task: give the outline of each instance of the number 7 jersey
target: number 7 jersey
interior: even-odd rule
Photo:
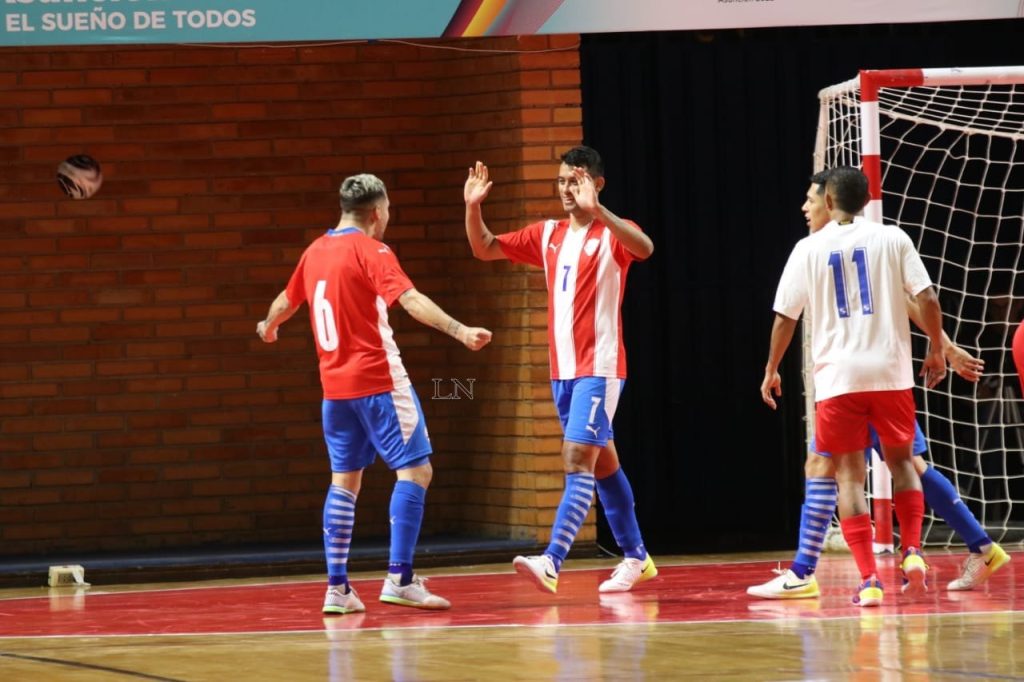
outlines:
[[[309,303],[310,317],[319,358],[320,377],[325,399],[345,399],[369,396],[407,387],[410,383],[389,325],[387,310],[399,297],[414,287],[390,248],[353,227],[329,230],[305,250],[288,283],[286,293],[290,305],[295,309],[303,302]]]
[[[815,401],[848,393],[907,389],[914,385],[909,322],[905,295],[916,295],[933,284],[910,238],[899,228],[856,218],[851,225],[839,225],[834,221],[796,243],[780,279],[773,310],[791,319],[797,319],[806,310],[811,328],[811,349],[814,366]]]
[[[586,227],[572,230],[567,219],[538,222],[497,237],[504,254],[510,261],[544,267],[548,293],[548,330],[551,379],[563,380],[589,376],[624,379],[626,375],[626,355],[622,340],[621,308],[629,265],[635,258],[612,234],[608,227],[596,220]]]

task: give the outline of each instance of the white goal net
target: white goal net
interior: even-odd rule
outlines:
[[[1013,334],[1024,313],[1024,67],[864,71],[858,78],[821,90],[815,170],[843,165],[862,167],[872,182],[872,202],[865,211],[869,218],[898,225],[912,237],[936,285],[944,313],[944,329],[954,342],[986,361],[985,376],[977,386],[952,375],[933,390],[916,392],[919,420],[928,440],[930,463],[949,478],[994,541],[1021,542],[1024,530],[1024,405],[1010,350]],[[962,543],[944,523],[929,511],[924,524],[924,544],[942,546]],[[872,477],[874,498],[888,498],[888,477],[875,466]],[[914,354],[918,369],[928,340],[915,329]],[[892,520],[879,521],[876,503],[876,529]]]

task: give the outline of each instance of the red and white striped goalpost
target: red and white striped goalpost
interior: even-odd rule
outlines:
[[[839,97],[859,97],[859,119],[860,139],[859,164],[868,179],[870,200],[864,211],[865,217],[875,222],[883,222],[882,184],[883,170],[879,100],[879,92],[884,88],[898,89],[925,86],[967,86],[1001,84],[1024,84],[1024,66],[992,67],[875,70],[862,70],[857,78],[823,89],[819,95],[821,106],[817,143],[815,154],[815,171],[822,170],[830,160],[830,165],[858,165],[855,150],[849,149],[838,158],[826,159],[825,147],[832,123],[829,119],[829,100]],[[873,451],[871,468],[872,512],[874,527],[874,550],[876,554],[894,552],[892,484],[891,474],[877,453]],[[813,403],[812,398],[808,402],[811,414]]]

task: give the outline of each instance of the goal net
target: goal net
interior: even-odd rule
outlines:
[[[871,201],[864,211],[869,219],[898,225],[912,237],[937,287],[944,314],[944,329],[957,345],[985,360],[985,377],[975,385],[951,374],[936,389],[916,392],[919,421],[929,443],[928,459],[955,485],[979,521],[997,542],[1022,541],[1024,532],[1024,405],[1010,350],[1013,334],[1024,313],[1024,67],[863,71],[858,77],[820,91],[820,112],[814,170],[846,165],[862,168],[870,180]],[[892,550],[891,478],[875,456],[869,477],[876,534],[876,551]],[[929,511],[924,524],[924,544],[943,546],[963,543],[943,522]],[[914,363],[919,369],[928,338],[914,329]]]

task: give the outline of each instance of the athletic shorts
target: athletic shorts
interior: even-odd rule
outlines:
[[[915,419],[915,428],[912,452],[913,456],[922,456],[927,450],[927,443],[919,424]],[[884,461],[884,457],[878,435],[873,426],[869,423],[868,428],[871,441],[870,447],[864,450],[865,458],[870,459],[872,449],[878,453]],[[816,443],[816,438],[812,438],[810,446],[810,450],[816,454],[827,457],[832,457],[831,453],[818,450]]]
[[[341,473],[361,470],[373,463],[378,453],[390,469],[397,470],[418,466],[427,462],[432,451],[421,405],[414,389],[410,387],[354,399],[324,399],[322,405],[323,430],[331,465],[332,472]]]
[[[912,389],[893,391],[875,391],[848,393],[821,401],[816,404],[816,434],[817,446],[823,451],[833,453],[843,453],[863,450],[870,445],[869,422],[875,429],[882,445],[901,445],[911,443],[914,439],[916,427],[915,407]]]
[[[595,445],[604,447],[608,441],[614,438],[612,422],[625,380],[614,378],[607,379],[602,377],[582,377],[568,380],[553,380],[551,384],[555,404],[563,430],[565,440],[577,443]]]

